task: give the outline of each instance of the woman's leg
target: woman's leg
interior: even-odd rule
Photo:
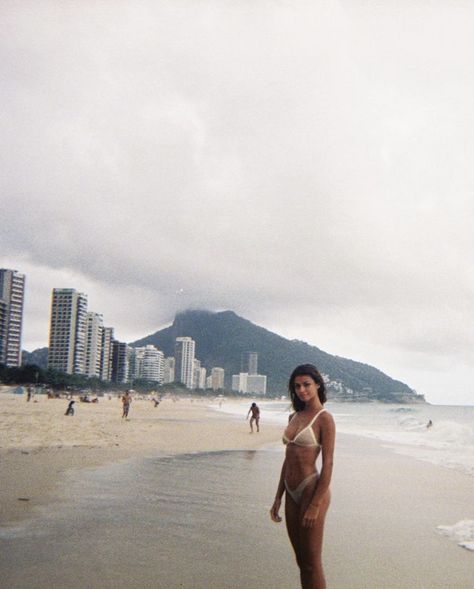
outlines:
[[[326,497],[321,505],[317,520],[312,528],[304,528],[301,523],[303,517],[312,497],[313,493],[304,494],[300,505],[299,536],[300,565],[302,586],[303,589],[326,589],[326,584],[323,570],[322,559],[322,552],[324,528],[326,514],[330,503],[330,493],[328,492]]]
[[[288,535],[293,548],[298,565],[300,568],[300,561],[299,557],[300,551],[300,509],[298,504],[291,497],[287,491],[285,494],[285,519]]]

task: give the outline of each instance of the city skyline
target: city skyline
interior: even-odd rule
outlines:
[[[87,291],[91,309],[103,310],[120,341],[134,341],[169,324],[177,311],[188,309],[230,310],[286,338],[303,340],[332,354],[367,363],[406,383],[435,403],[474,403],[474,305],[472,264],[473,238],[474,76],[470,58],[474,49],[474,15],[470,2],[371,3],[328,0],[298,4],[257,2],[249,9],[247,3],[124,1],[119,11],[112,5],[24,1],[1,4],[0,13],[5,27],[0,41],[2,77],[0,267],[16,268],[28,277],[23,340],[26,350],[47,345],[50,291],[56,285]]]

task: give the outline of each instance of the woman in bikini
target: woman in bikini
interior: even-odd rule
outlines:
[[[300,571],[301,585],[303,589],[326,589],[326,584],[322,564],[322,546],[325,517],[330,503],[330,492],[329,487],[332,473],[335,438],[335,426],[333,418],[323,407],[326,397],[324,381],[316,368],[309,363],[297,367],[290,376],[289,389],[292,404],[295,411],[291,416],[283,437],[283,442],[286,446],[286,453],[275,499],[270,512],[273,521],[281,522],[279,511],[283,495],[286,490],[285,515],[287,529]],[[322,467],[320,475],[316,469],[316,460],[321,451],[322,457]]]

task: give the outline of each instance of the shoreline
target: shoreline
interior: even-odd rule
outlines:
[[[325,532],[324,561],[329,586],[362,589],[369,587],[424,589],[443,589],[447,586],[470,589],[474,554],[458,545],[454,537],[443,536],[438,526],[451,526],[474,519],[471,503],[472,476],[395,452],[382,441],[340,432],[337,437],[331,504]],[[8,536],[8,530],[38,517],[54,508],[55,503],[71,500],[68,491],[82,477],[81,471],[123,461],[165,457],[192,453],[273,451],[281,446],[282,425],[262,421],[260,434],[250,434],[244,403],[242,417],[217,411],[201,400],[164,400],[156,410],[149,401],[133,401],[129,422],[121,420],[119,402],[105,400],[95,404],[80,404],[73,418],[63,416],[66,401],[42,399],[34,405],[17,398],[0,399],[0,458],[4,483],[0,489],[0,525]],[[291,561],[292,557],[284,526],[277,527],[268,519],[268,512],[279,474],[276,469],[273,477],[260,480],[261,502],[257,506],[264,534],[277,534],[284,557]],[[76,444],[79,434],[86,438],[87,444]]]
[[[209,400],[191,399],[165,400],[156,408],[147,400],[133,400],[129,420],[121,420],[121,406],[117,399],[105,399],[96,404],[77,403],[76,416],[65,417],[66,400],[40,397],[36,403],[27,403],[22,396],[3,394],[0,398],[0,461],[3,483],[0,488],[0,526],[8,526],[34,515],[34,511],[58,499],[55,491],[66,476],[67,471],[94,468],[130,459],[203,452],[234,450],[254,450],[277,443],[281,434],[281,426],[266,423],[259,433],[250,434],[248,422],[243,414],[242,419],[213,410],[209,405]]]

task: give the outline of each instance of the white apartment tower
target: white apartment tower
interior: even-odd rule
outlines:
[[[102,332],[101,362],[101,372],[100,376],[101,380],[109,382],[112,380],[112,361],[113,351],[114,329],[111,327],[103,327]]]
[[[195,358],[194,362],[193,373],[193,389],[206,389],[206,369],[201,366],[201,362]]]
[[[101,378],[102,347],[103,345],[103,316],[94,312],[88,312],[86,316],[86,338],[85,361],[85,374],[90,377],[94,377]]]
[[[247,377],[247,393],[252,393],[264,395],[266,394],[267,380],[267,376],[265,375],[254,374],[254,375],[249,374]]]
[[[243,393],[253,393],[262,395],[266,395],[267,380],[267,376],[265,375],[242,373],[237,374],[239,375],[232,375],[232,390]]]
[[[50,330],[48,360],[48,367],[53,369],[71,374],[85,374],[85,368],[87,305],[87,295],[79,292],[74,289],[66,289],[54,288],[52,295]]]
[[[251,375],[258,375],[258,352],[252,351],[246,351],[242,356],[242,372]]]
[[[24,296],[25,276],[15,270],[4,269],[0,269],[0,363],[10,367],[17,367],[21,366],[21,343],[23,316]]]
[[[211,370],[211,388],[215,391],[222,389],[224,389],[224,384],[225,372],[223,368],[219,367],[213,367]]]
[[[164,364],[163,383],[168,384],[174,382],[175,378],[174,379],[175,371],[175,357],[166,357],[164,360]]]
[[[149,381],[155,382],[159,384],[163,384],[164,374],[164,354],[153,345],[146,345],[148,346],[134,348],[132,349],[134,356],[132,364],[133,364],[133,379],[143,379]]]
[[[190,337],[178,337],[175,341],[175,381],[182,383],[188,388],[193,388],[193,373],[195,350],[195,341]]]

